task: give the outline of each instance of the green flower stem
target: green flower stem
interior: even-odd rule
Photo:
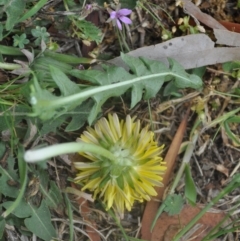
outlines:
[[[151,77],[151,78],[165,76],[170,75],[175,76],[178,78],[184,78],[181,76],[173,73],[169,71],[169,72],[154,74],[150,75],[150,77],[149,76],[145,76],[134,78],[134,80],[130,80],[122,82],[106,85],[108,86],[102,86],[93,88],[73,95],[60,98],[51,101],[47,100],[43,100],[39,101],[39,105],[51,108],[52,107],[61,107],[68,104],[71,104],[78,101],[83,101],[88,98],[93,96],[98,93],[109,90],[108,91],[123,87],[129,85],[129,86],[133,84],[141,81],[146,79],[147,80]],[[36,100],[36,105],[37,103],[37,98]],[[34,105],[34,103],[31,104]]]
[[[192,138],[192,140],[188,145],[184,155],[183,160],[176,176],[173,183],[171,188],[169,194],[173,194],[175,192],[175,188],[176,188],[182,176],[185,169],[186,164],[188,164],[190,160],[194,150],[199,134],[197,131],[196,131]]]
[[[121,42],[122,42],[121,45],[122,47],[122,43],[123,44],[127,51],[128,52],[130,52],[130,49],[128,45],[125,40],[125,37],[123,35],[122,31],[121,31],[117,28],[116,27],[118,35],[120,43]]]
[[[115,157],[112,153],[105,149],[99,146],[94,144],[85,143],[69,142],[71,143],[66,143],[58,144],[39,149],[25,151],[24,158],[26,162],[33,163],[45,160],[53,157],[56,156],[69,153],[82,152],[86,152],[95,153],[105,157],[114,162],[116,158]]]
[[[214,205],[223,197],[234,190],[235,189],[239,187],[240,183],[240,174],[236,174],[238,175],[235,175],[229,185],[222,190],[212,201],[208,204],[193,218],[191,222],[190,222],[174,237],[173,241],[177,241],[180,240],[181,237],[192,228],[203,215]]]
[[[143,3],[140,1],[138,1],[137,4],[137,6],[145,10],[146,12],[150,14],[153,19],[158,23],[156,24],[159,24],[161,28],[165,30],[164,26],[163,25],[156,16],[153,12],[154,11],[150,11],[146,6],[145,8],[146,3],[145,6],[143,1]]]

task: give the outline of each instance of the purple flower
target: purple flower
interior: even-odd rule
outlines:
[[[92,5],[90,4],[86,4],[85,9],[87,10],[91,10],[92,9]]]
[[[114,24],[117,23],[117,27],[121,30],[122,30],[122,26],[121,22],[127,24],[132,24],[132,22],[130,18],[126,17],[126,16],[131,14],[132,12],[132,10],[128,9],[119,9],[121,10],[111,11],[110,14],[110,18],[113,22]]]

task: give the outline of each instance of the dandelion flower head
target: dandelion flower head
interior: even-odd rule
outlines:
[[[102,118],[95,124],[94,128],[88,126],[81,136],[80,141],[93,144],[99,145],[109,151],[114,155],[115,159],[111,160],[96,154],[90,153],[79,153],[87,158],[90,162],[75,162],[74,165],[78,172],[74,182],[80,182],[84,184],[82,190],[88,189],[94,193],[93,199],[97,197],[101,199],[108,209],[113,208],[116,213],[122,218],[125,208],[130,211],[135,200],[142,202],[144,200],[150,200],[150,196],[157,196],[154,186],[163,186],[161,182],[163,173],[166,169],[166,164],[161,157],[163,146],[159,146],[153,139],[154,133],[148,130],[148,126],[141,129],[140,120],[136,120],[128,115],[125,120],[119,121],[117,114],[108,114],[108,118]]]

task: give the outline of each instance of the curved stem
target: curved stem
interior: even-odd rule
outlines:
[[[24,155],[24,159],[26,162],[33,163],[45,160],[59,155],[77,152],[88,152],[98,154],[107,158],[110,160],[114,161],[115,157],[112,153],[105,149],[99,146],[94,144],[85,143],[69,142],[71,143],[66,143],[58,144],[46,147],[40,149],[30,150],[26,151]]]

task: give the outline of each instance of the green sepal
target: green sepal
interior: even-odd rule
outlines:
[[[133,167],[129,167],[129,172],[131,173],[131,177],[132,177],[137,180],[140,181],[141,179],[139,175]]]
[[[124,171],[124,175],[125,179],[129,186],[133,189],[136,189],[134,187],[134,183],[132,177],[130,173],[132,168],[129,168],[130,170],[126,170]]]
[[[124,182],[123,175],[122,175],[118,176],[118,178],[116,180],[119,187],[123,190],[124,188]]]
[[[99,187],[101,189],[102,189],[110,179],[110,176],[108,175],[100,182]]]
[[[89,180],[93,180],[94,179],[102,176],[102,171],[100,170],[98,171],[97,171],[91,175],[90,174]]]
[[[110,174],[112,177],[116,177],[116,178],[120,176],[121,174],[122,176],[123,170],[125,167],[121,167],[120,165],[112,165],[111,169]]]

